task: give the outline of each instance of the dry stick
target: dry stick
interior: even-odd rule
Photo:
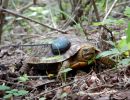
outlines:
[[[30,3],[19,9],[18,8],[18,12],[22,13],[22,12],[28,8],[33,5],[33,2]]]
[[[0,42],[1,44],[1,39],[3,31],[4,19],[5,17],[4,12],[3,14],[0,10]]]
[[[14,85],[25,87],[35,89],[37,89],[31,86],[26,85],[18,83],[11,82],[3,80],[0,79],[0,83],[1,82]]]
[[[107,12],[109,7],[108,6],[108,0],[106,0],[105,6],[106,4],[105,11],[105,15]]]
[[[112,41],[116,42],[115,41],[114,35],[113,35],[111,30],[109,30],[106,26],[102,25],[100,26],[102,27],[106,30],[108,31],[106,32],[109,32],[111,37],[110,37]],[[105,41],[104,40],[104,42],[105,42]]]
[[[7,8],[8,6],[8,4],[9,0],[3,0],[2,2],[1,0],[2,6],[2,8]]]
[[[4,11],[3,13],[1,9],[0,10],[0,44],[1,42],[3,30],[3,27],[5,23],[5,16]],[[0,3],[0,8],[3,8],[7,8],[9,0],[2,0],[4,1],[1,0]]]
[[[64,31],[59,29],[54,28],[39,22],[30,18],[29,18],[17,13],[14,13],[13,11],[6,9],[1,8],[0,10],[3,10],[1,11],[6,12],[13,15],[20,17],[25,19],[39,24],[52,30],[55,30],[64,34],[68,33]]]
[[[126,5],[128,5],[130,2],[130,1],[124,1],[126,2],[119,3],[114,6],[115,7]]]
[[[55,88],[49,91],[43,92],[36,96],[30,99],[41,97],[40,96],[54,91],[67,86],[70,85],[74,84],[74,83],[78,81],[74,81],[72,82],[71,82],[65,85],[61,86],[57,88]]]
[[[113,8],[116,4],[116,2],[119,0],[115,0],[111,7],[105,16],[102,22],[104,22],[112,10]]]
[[[95,0],[92,0],[92,4],[94,9],[97,20],[98,21],[100,21],[100,19],[97,7],[95,3]]]
[[[32,99],[40,97],[42,95],[55,91],[66,86],[71,85],[77,82],[79,80],[75,81],[74,81],[62,86],[61,86],[57,88],[55,88],[49,91],[43,92],[36,96],[31,98]],[[118,68],[113,67],[115,68],[109,69],[107,70],[97,74],[95,75],[99,75],[107,72],[112,71]],[[93,76],[89,74],[90,75],[86,74],[88,75],[85,75],[85,77],[81,78],[81,80],[85,79],[90,76]],[[123,68],[122,67],[122,69],[123,69]],[[93,89],[93,88],[92,87],[92,89]]]
[[[64,29],[72,22],[76,23],[74,19],[76,16],[75,12],[76,12],[77,7],[79,6],[80,2],[79,1],[81,0],[79,0],[75,7],[75,10],[72,12],[71,17],[69,17],[65,24],[62,26],[62,29]],[[70,0],[71,5],[73,5],[73,2]]]
[[[34,3],[32,2],[28,4],[18,10],[19,14],[22,14],[27,8],[31,7]],[[32,27],[32,28],[36,33],[41,34],[42,33],[37,27],[36,28],[34,24],[33,26],[33,23],[29,21],[26,22]]]
[[[61,88],[66,87],[66,86],[71,85],[77,82],[78,80],[71,82],[67,84],[61,86],[57,88],[55,88],[49,91],[43,92],[36,96],[31,98],[32,99],[40,97],[42,95],[55,91]],[[82,78],[81,79],[81,80],[86,79],[87,76],[90,76],[91,72],[90,71],[87,75],[86,74],[84,79],[84,77]]]

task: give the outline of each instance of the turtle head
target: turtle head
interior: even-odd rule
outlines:
[[[91,46],[84,46],[81,51],[82,55],[83,58],[87,60],[91,59],[97,55],[98,51],[95,47]]]

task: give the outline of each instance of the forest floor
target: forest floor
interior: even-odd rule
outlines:
[[[39,100],[130,100],[130,66],[117,66],[111,69],[107,68],[108,69],[103,69],[99,68],[97,72],[96,67],[100,67],[101,65],[93,65],[88,66],[89,70],[90,71],[85,71],[81,69],[78,71],[73,70],[69,72],[68,71],[67,77],[62,76],[57,78],[57,75],[51,74],[44,70],[39,69],[35,68],[38,66],[32,67],[30,67],[27,73],[29,74],[20,74],[20,70],[24,60],[25,60],[26,56],[26,52],[25,52],[18,47],[16,46],[3,46],[2,48],[1,46],[0,57],[0,83],[2,84],[0,88],[0,96],[2,100],[3,96],[5,98],[9,98],[9,100]],[[7,90],[2,88],[3,85],[11,87],[11,89]],[[20,90],[25,90],[19,93]],[[56,70],[55,68],[51,70]],[[25,95],[21,95],[24,94],[25,92]],[[52,67],[54,67],[53,64]]]

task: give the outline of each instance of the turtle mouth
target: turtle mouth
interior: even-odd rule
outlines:
[[[93,53],[87,53],[89,54],[85,54],[84,57],[85,59],[89,59],[93,57],[94,57],[95,54]]]

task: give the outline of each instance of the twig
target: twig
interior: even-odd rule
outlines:
[[[36,89],[34,87],[22,84],[18,83],[10,82],[4,80],[0,80],[0,82],[1,82],[14,85],[20,86],[24,87],[22,86],[29,88]]]
[[[107,13],[108,9],[108,0],[106,0],[106,2],[105,13]]]
[[[7,8],[8,6],[8,4],[9,0],[4,0],[0,3],[2,3],[2,8]]]
[[[30,3],[19,9],[18,8],[18,12],[22,13],[22,12],[28,8],[33,5],[33,2]]]
[[[74,83],[78,81],[74,81],[72,82],[71,82],[65,85],[61,86],[57,88],[55,88],[49,91],[43,92],[32,98],[31,99],[40,97],[42,95],[55,91],[59,89],[67,86],[70,85],[74,84]]]
[[[104,18],[103,21],[104,22],[112,10],[118,0],[115,0],[107,13]]]
[[[52,27],[39,22],[30,18],[24,16],[20,14],[14,12],[8,9],[5,9],[1,8],[0,10],[2,10],[4,12],[17,16],[25,19],[39,24],[52,30],[55,30],[64,34],[68,33],[62,30],[58,29]]]
[[[16,11],[20,14],[22,14],[27,8],[31,7],[34,3],[33,4],[34,1],[30,3],[21,8],[17,10]],[[34,24],[33,26],[33,22],[27,21],[27,22],[32,28],[36,33],[41,34],[43,33],[36,27],[35,26]]]
[[[3,27],[5,22],[5,16],[4,11],[3,13],[1,9],[6,8],[7,8],[9,0],[2,0],[4,1],[1,0],[0,4],[1,2],[0,9],[1,7],[0,12],[0,44],[1,42],[2,35],[3,31]]]
[[[71,85],[77,82],[78,81],[80,81],[78,80],[76,81],[74,81],[67,84],[59,87],[57,88],[55,88],[49,91],[43,92],[36,96],[31,98],[32,99],[40,97],[42,95],[55,91],[61,88],[65,87],[69,85]],[[111,68],[113,69],[109,69],[95,75],[98,75],[111,71],[118,69],[116,68]],[[84,79],[84,80],[90,76],[91,76],[91,74],[87,74],[87,75],[84,76],[86,77],[81,77],[81,81],[82,80]],[[92,89],[88,89],[91,90],[95,88],[90,88]],[[110,87],[112,86],[111,84]],[[109,87],[109,86],[108,85],[108,87]]]
[[[44,79],[48,78],[48,76],[27,76],[27,77],[32,79],[37,78],[43,78],[41,79],[45,78]]]
[[[114,7],[120,7],[118,6],[128,5],[130,2],[130,1],[124,1],[126,2],[122,2],[115,5]]]
[[[105,26],[101,25],[101,27],[102,27],[109,32],[111,37],[110,37],[113,42],[115,42],[115,37],[113,35],[111,30],[110,30]]]
[[[94,10],[97,20],[98,21],[100,21],[100,19],[97,7],[95,3],[95,0],[92,0],[92,3]]]

